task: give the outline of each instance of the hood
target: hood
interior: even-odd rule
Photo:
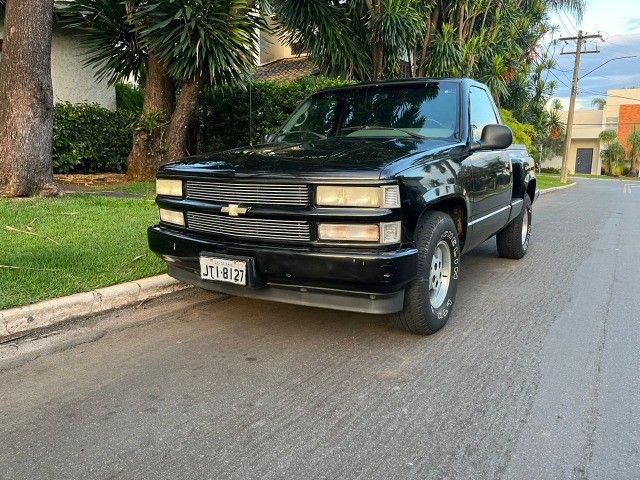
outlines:
[[[273,177],[318,178],[335,177],[361,179],[379,179],[383,169],[391,163],[422,152],[426,153],[437,148],[452,144],[441,140],[396,139],[332,138],[297,143],[279,142],[199,155],[165,165],[160,169],[160,173],[205,176],[212,175],[224,177],[247,177],[266,176]]]

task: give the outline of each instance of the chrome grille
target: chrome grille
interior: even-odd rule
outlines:
[[[190,230],[223,236],[251,238],[258,240],[262,239],[292,241],[310,241],[310,226],[308,222],[304,221],[229,217],[220,215],[187,211],[188,229]]]
[[[186,188],[187,198],[222,203],[268,205],[306,206],[309,202],[309,187],[305,185],[267,184],[231,183],[218,183],[202,181],[187,181]]]

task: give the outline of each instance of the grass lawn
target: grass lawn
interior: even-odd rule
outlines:
[[[566,184],[560,183],[560,175],[548,174],[536,174],[537,181],[537,185],[540,190],[543,190],[551,188],[563,186],[575,183],[569,179]]]
[[[157,222],[157,210],[152,198],[137,199],[109,198],[94,195],[74,194],[58,199],[36,197],[16,200],[0,199],[0,265],[32,268],[45,270],[9,269],[0,267],[0,309],[27,304],[42,300],[76,293],[166,272],[165,264],[147,249],[146,228]],[[127,191],[146,192],[149,187],[132,184],[126,186]],[[49,237],[50,239],[7,230],[7,226]]]

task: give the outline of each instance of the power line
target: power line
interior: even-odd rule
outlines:
[[[600,65],[594,68],[580,77],[579,79],[581,79],[587,76],[605,65],[611,62],[616,60],[625,59],[636,58],[635,54],[634,56],[626,56],[613,58],[606,61]]]
[[[559,17],[562,15],[564,15],[569,24],[572,28],[573,29],[567,29],[570,30],[577,33],[578,29],[577,27],[570,18],[566,11],[562,10],[559,13]]]
[[[640,102],[640,99],[611,94],[607,93],[593,91],[586,89],[582,88],[581,91],[585,93],[588,93],[593,95],[604,96],[629,100],[633,101]]]

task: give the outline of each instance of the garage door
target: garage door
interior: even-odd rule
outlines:
[[[577,148],[577,154],[575,170],[575,174],[591,174],[592,169],[593,153],[593,148]]]

